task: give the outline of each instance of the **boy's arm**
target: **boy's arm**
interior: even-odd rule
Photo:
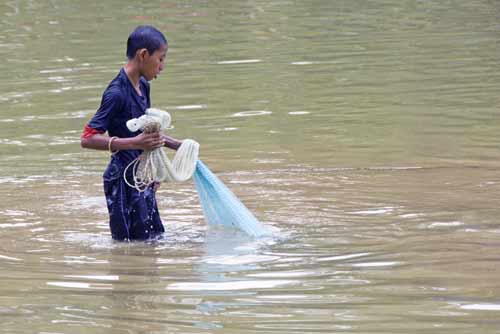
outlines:
[[[182,141],[172,137],[166,135],[162,135],[162,138],[165,146],[171,149],[176,150],[179,148],[182,143]]]
[[[87,148],[99,150],[108,150],[112,151],[137,149],[138,150],[152,150],[163,146],[164,142],[159,133],[152,133],[148,134],[142,133],[135,137],[126,138],[110,137],[104,134],[96,133],[89,136],[81,138],[81,145],[83,148]]]

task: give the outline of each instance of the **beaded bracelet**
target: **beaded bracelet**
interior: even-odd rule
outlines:
[[[110,138],[108,142],[108,149],[111,154],[114,154],[119,151],[118,150],[114,150],[113,152],[112,147],[112,142],[119,137],[114,136]]]

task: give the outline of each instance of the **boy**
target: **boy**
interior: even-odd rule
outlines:
[[[113,153],[109,164],[103,176],[105,193],[110,219],[110,228],[113,240],[146,240],[157,236],[164,232],[164,227],[160,218],[155,197],[155,192],[158,185],[152,186],[142,193],[127,185],[123,178],[123,173],[126,166],[141,154],[142,150],[150,150],[164,146],[174,149],[178,148],[182,142],[174,138],[159,134],[131,133],[126,126],[126,121],[132,118],[137,118],[144,114],[146,109],[151,106],[149,81],[157,77],[163,69],[168,46],[167,40],[161,32],[152,26],[139,26],[132,32],[127,41],[127,63],[104,91],[100,107],[89,123],[85,127],[81,137],[81,147],[100,150],[108,150]],[[132,175],[128,172],[127,179],[132,181]]]

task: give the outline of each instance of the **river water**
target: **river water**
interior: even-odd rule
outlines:
[[[61,1],[5,1],[0,4],[0,196],[0,333],[10,333],[415,333],[500,333],[500,208],[500,125],[498,118],[500,79],[500,5],[493,0],[415,1],[406,0],[222,1]],[[109,154],[79,148],[80,131],[98,107],[102,92],[124,63],[126,37],[139,24],[154,24],[166,33],[170,45],[165,72],[152,83],[152,105],[171,112],[174,127],[169,134],[179,138],[192,138],[201,143],[201,159],[219,176],[261,221],[280,230],[276,237],[254,240],[232,230],[207,228],[193,183],[163,184],[157,196],[167,232],[163,241],[122,243],[111,241],[101,179]]]

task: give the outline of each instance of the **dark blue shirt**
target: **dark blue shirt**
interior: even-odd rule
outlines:
[[[91,120],[88,125],[92,128],[103,132],[107,132],[110,137],[128,138],[137,136],[140,132],[132,132],[126,127],[126,123],[129,119],[136,118],[144,115],[146,109],[151,106],[150,99],[150,88],[149,83],[145,79],[141,77],[140,82],[140,88],[142,96],[139,95],[128,78],[123,67],[119,73],[110,83],[103,94],[101,104],[98,110]],[[123,150],[113,155],[113,159],[120,165],[125,166],[134,159],[139,156],[142,151],[138,150]]]

